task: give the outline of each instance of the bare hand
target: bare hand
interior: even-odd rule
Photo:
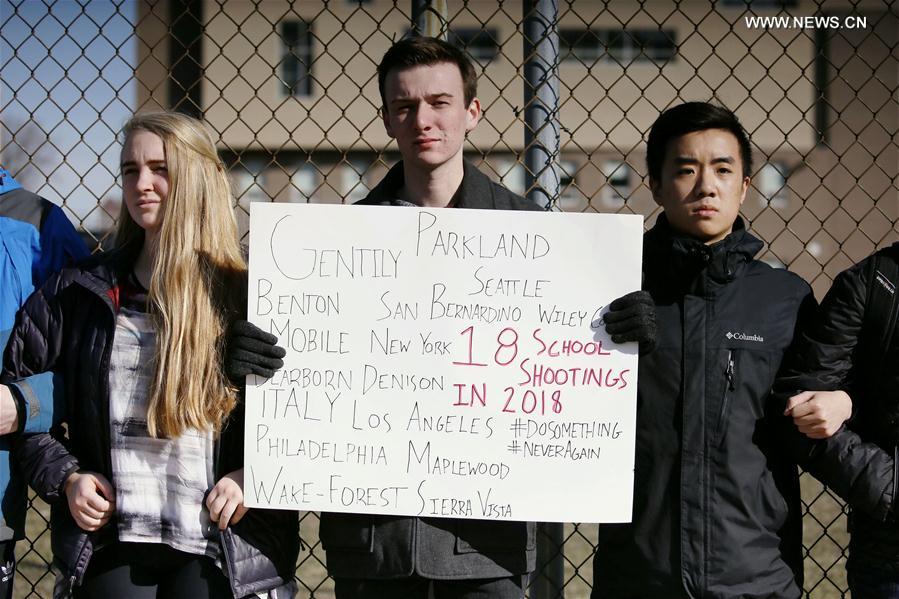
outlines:
[[[4,385],[0,385],[0,436],[14,432],[18,429],[18,408],[17,403],[8,386]]]
[[[825,439],[837,432],[846,420],[850,418],[852,411],[852,402],[850,397],[845,391],[804,391],[790,398],[784,414],[792,417],[795,424],[800,432],[813,439]]]
[[[217,522],[219,530],[224,530],[227,526],[237,524],[249,509],[243,505],[243,467],[226,475],[220,479],[209,493],[206,500],[206,506],[209,510],[211,522]]]
[[[101,474],[95,472],[81,471],[70,475],[66,482],[64,487],[69,509],[77,525],[82,529],[89,532],[97,530],[107,523],[115,511],[115,491],[107,479]]]

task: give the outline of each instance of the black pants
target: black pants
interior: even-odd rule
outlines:
[[[81,586],[75,588],[74,597],[78,599],[194,599],[230,599],[232,595],[227,578],[211,558],[178,551],[162,544],[117,542],[100,550],[92,557]]]
[[[524,597],[523,576],[493,579],[449,580],[434,580],[413,576],[405,578],[388,580],[376,580],[335,578],[335,595],[337,599],[427,599],[431,596],[435,599],[520,599]]]
[[[15,549],[15,541],[11,541],[0,542],[0,599],[11,599],[12,595],[16,564],[14,549]]]

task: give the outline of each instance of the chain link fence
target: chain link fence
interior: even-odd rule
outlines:
[[[107,249],[120,207],[117,131],[132,112],[170,107],[202,117],[215,132],[232,177],[243,234],[247,231],[248,205],[254,201],[341,203],[361,199],[399,157],[382,128],[375,67],[392,42],[413,31],[441,35],[466,49],[477,67],[484,119],[470,137],[465,154],[495,179],[558,210],[637,213],[651,226],[658,210],[650,194],[645,167],[645,137],[658,112],[681,101],[713,99],[736,111],[752,137],[757,167],[741,214],[766,245],[761,259],[791,269],[809,281],[820,299],[837,273],[899,236],[899,8],[889,0],[696,0],[633,2],[625,0],[514,1],[392,0],[277,1],[273,0],[44,0],[0,0],[2,68],[1,161],[22,184],[64,207],[92,248]],[[803,475],[806,596],[816,598],[844,597],[847,536],[844,504],[809,476]],[[544,566],[531,583],[530,597],[589,597],[596,525],[569,524],[544,530]],[[51,597],[52,585],[47,506],[32,499],[26,540],[20,542],[16,597]],[[317,514],[300,513],[305,548],[296,569],[302,597],[333,597],[317,535]],[[527,65],[537,60],[559,79],[528,75]],[[542,121],[526,120],[528,111],[549,98]],[[526,158],[537,147],[543,159]]]

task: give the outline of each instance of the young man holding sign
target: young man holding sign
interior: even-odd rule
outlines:
[[[414,597],[427,598],[432,591],[437,598],[523,598],[524,575],[535,568],[534,523],[322,513],[320,534],[338,599]],[[482,111],[476,95],[476,76],[473,66],[461,51],[441,40],[420,37],[402,40],[389,49],[378,68],[383,120],[388,134],[396,140],[402,158],[360,204],[367,205],[478,208],[483,209],[538,210],[537,206],[494,183],[462,158],[466,134],[476,126]]]
[[[783,426],[784,405],[771,400],[770,390],[784,354],[793,339],[799,313],[815,305],[809,286],[798,276],[753,259],[764,244],[747,232],[739,211],[750,184],[751,152],[748,136],[732,111],[706,103],[691,102],[666,110],[653,125],[648,138],[647,163],[654,200],[664,209],[655,226],[644,236],[644,289],[614,301],[604,320],[614,342],[640,341],[633,523],[600,526],[593,598],[799,598],[802,586],[801,519],[797,469],[783,445],[800,432]],[[820,415],[828,402],[839,423],[849,415],[847,396],[821,396],[798,410]]]
[[[535,568],[535,527],[534,523],[336,513],[322,513],[320,535],[338,599],[373,598],[473,598],[522,599],[526,574]],[[539,210],[534,204],[495,183],[462,158],[466,134],[476,127],[482,112],[476,96],[476,74],[472,64],[461,51],[441,40],[417,37],[403,40],[390,47],[378,68],[383,120],[388,134],[396,140],[402,158],[360,204],[410,207]],[[234,380],[252,373],[269,378],[283,363],[284,350],[274,345],[278,338],[243,320],[229,330],[226,371]]]

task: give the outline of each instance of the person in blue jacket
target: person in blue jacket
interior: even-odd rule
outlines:
[[[4,168],[0,167],[0,346],[5,348],[18,311],[29,295],[52,274],[71,262],[87,256],[88,251],[72,224],[57,205],[23,188]],[[10,466],[10,433],[46,431],[50,428],[53,417],[53,374],[45,373],[0,385],[0,484],[0,516],[0,599],[11,598],[15,568],[14,548],[16,540],[23,538],[26,507],[25,485],[16,469]]]

